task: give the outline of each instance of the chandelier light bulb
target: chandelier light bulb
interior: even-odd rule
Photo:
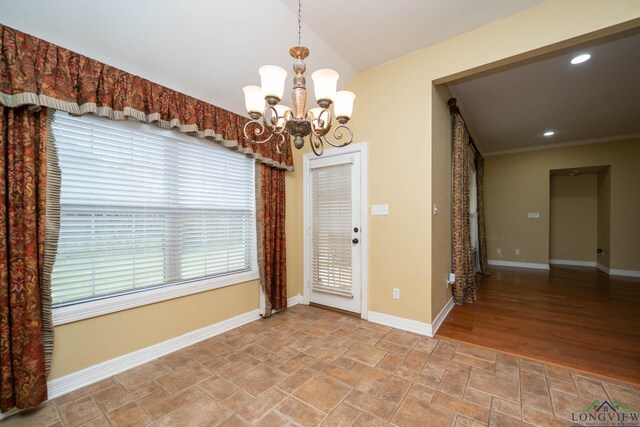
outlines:
[[[336,117],[341,118],[345,118],[350,119],[352,114],[353,109],[353,105],[355,98],[355,93],[348,91],[339,91],[335,93],[334,104],[334,113]]]
[[[316,71],[311,75],[314,83],[315,96],[318,101],[323,100],[329,100],[333,101],[336,92],[339,75],[336,71],[329,69],[321,69]]]
[[[283,68],[272,65],[266,65],[259,68],[259,72],[261,79],[261,84],[264,97],[274,97],[279,100],[283,98],[285,82],[287,76],[287,72]]]
[[[245,105],[246,109],[249,114],[254,113],[258,113],[262,114],[265,107],[265,101],[263,92],[261,87],[253,85],[244,86],[243,90],[245,97]]]

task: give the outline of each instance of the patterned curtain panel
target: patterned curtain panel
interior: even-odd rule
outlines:
[[[477,202],[478,224],[479,251],[480,255],[480,268],[483,275],[490,275],[488,264],[488,254],[486,240],[486,229],[484,205],[484,159],[479,154],[476,158],[476,170],[477,192]]]
[[[286,254],[285,213],[285,171],[264,165],[258,165],[259,169],[257,173],[259,179],[256,179],[257,190],[258,216],[258,253],[261,286],[264,298],[264,310],[260,309],[264,317],[270,316],[273,310],[280,311],[287,308]]]
[[[276,152],[274,140],[261,145],[253,144],[242,137],[243,128],[249,119],[236,114],[76,53],[0,24],[0,103],[8,107],[16,107],[24,105],[49,107],[73,114],[92,114],[118,120],[132,118],[168,129],[174,129],[193,136],[210,139],[226,147],[237,150],[261,162],[279,169],[294,170],[290,145],[287,144],[286,152],[281,155]]]
[[[453,116],[454,123],[453,136],[453,205],[452,209],[453,221],[453,270],[457,278],[453,286],[454,300],[456,304],[473,303],[476,299],[477,286],[476,286],[471,238],[470,221],[470,202],[469,193],[470,189],[469,164],[469,134],[461,115],[457,113]]]
[[[33,111],[29,107],[14,108],[0,107],[0,193],[0,321],[0,411],[5,412],[15,407],[22,409],[35,407],[47,399],[47,370],[45,358],[45,329],[51,329],[50,318],[43,320],[43,304],[50,304],[50,290],[41,282],[45,269],[44,248],[45,238],[46,178],[48,121],[47,110]]]

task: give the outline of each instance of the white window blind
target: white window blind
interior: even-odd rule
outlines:
[[[52,298],[56,307],[159,287],[252,271],[255,265],[255,214],[254,161],[210,142],[179,135],[168,136],[169,131],[155,130],[150,126],[129,122],[118,122],[85,116],[73,117],[57,111],[53,127],[62,172],[60,240],[52,277]]]
[[[311,217],[311,285],[314,290],[352,296],[352,164],[348,163],[314,169],[310,170],[311,184],[311,207],[313,211]]]

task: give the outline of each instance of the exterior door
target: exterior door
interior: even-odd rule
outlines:
[[[315,303],[361,314],[362,299],[361,266],[362,255],[361,192],[361,151],[337,155],[310,159],[308,163],[307,198],[307,266],[307,289],[309,302]]]

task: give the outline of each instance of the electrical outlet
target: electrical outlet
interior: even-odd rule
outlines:
[[[387,204],[382,204],[380,205],[372,205],[371,208],[371,215],[374,216],[384,216],[389,215],[389,205]]]
[[[399,288],[393,288],[393,298],[395,299],[399,299],[400,297],[400,292]]]
[[[502,250],[501,248],[497,248],[497,254],[498,256],[502,256]]]
[[[455,282],[455,273],[449,273],[447,283],[446,281],[446,286],[448,289],[448,286],[454,284]]]
[[[515,254],[518,255],[520,255],[520,251],[519,248],[516,248],[515,250]]]

